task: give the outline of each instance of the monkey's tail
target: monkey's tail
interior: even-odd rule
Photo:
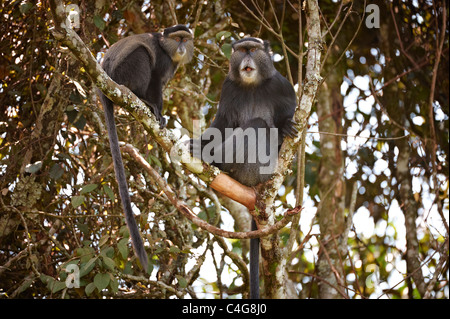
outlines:
[[[259,256],[260,238],[251,238],[250,241],[250,299],[260,299],[259,278]],[[252,231],[257,230],[256,223],[252,217],[251,229]]]
[[[145,271],[147,273],[148,265],[148,259],[138,227],[132,211],[130,195],[129,195],[127,182],[123,163],[116,129],[114,113],[114,106],[112,101],[108,99],[105,95],[99,92],[99,95],[104,108],[107,129],[109,137],[109,141],[113,160],[116,178],[119,188],[119,192],[122,204],[125,214],[126,221],[130,234],[134,251]]]

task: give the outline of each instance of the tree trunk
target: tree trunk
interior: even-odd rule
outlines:
[[[346,224],[344,215],[345,201],[345,185],[343,177],[344,163],[341,147],[341,136],[321,134],[320,139],[320,148],[322,156],[319,173],[320,203],[318,209],[318,216],[321,234],[320,241],[320,249],[317,268],[319,277],[324,280],[319,281],[319,295],[321,299],[342,298],[345,294],[342,285],[344,285],[344,275],[342,261],[346,254]],[[341,133],[342,129],[342,98],[340,91],[341,78],[336,72],[332,72],[322,86],[318,98],[317,110],[319,119],[319,131],[332,134]]]

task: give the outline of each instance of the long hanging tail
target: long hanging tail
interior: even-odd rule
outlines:
[[[114,106],[112,101],[107,98],[104,94],[99,93],[100,98],[104,108],[107,129],[108,131],[110,147],[112,155],[116,178],[119,188],[119,192],[122,204],[125,214],[126,223],[130,232],[133,247],[136,255],[139,259],[146,273],[148,268],[148,259],[138,227],[131,208],[131,200],[129,195],[127,182],[124,167],[120,150],[114,115]]]
[[[250,299],[260,299],[259,278],[259,258],[260,238],[251,238],[250,241]],[[257,230],[256,222],[252,218],[251,230]]]

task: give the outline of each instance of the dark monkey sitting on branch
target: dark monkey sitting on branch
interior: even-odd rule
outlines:
[[[253,186],[268,181],[277,165],[269,165],[277,160],[279,149],[286,135],[293,137],[298,133],[294,126],[293,117],[296,106],[296,95],[292,84],[278,72],[273,65],[271,49],[268,41],[248,37],[233,43],[229,71],[222,88],[218,111],[212,124],[202,135],[199,139],[191,140],[191,149],[193,155],[213,164],[229,174],[234,179],[247,186]],[[259,298],[259,238],[251,239],[250,246],[250,298]],[[252,231],[257,229],[254,219],[252,225]]]
[[[193,34],[185,25],[177,25],[166,29],[161,33],[148,33],[130,36],[123,39],[111,46],[105,55],[102,65],[105,71],[116,83],[126,86],[140,99],[146,104],[159,121],[161,126],[165,126],[165,120],[161,113],[163,104],[163,95],[162,91],[167,82],[172,78],[179,65],[190,62],[193,56]],[[148,259],[138,227],[133,215],[126,177],[120,151],[114,116],[114,104],[105,95],[99,92],[100,98],[104,108],[106,121],[114,167],[120,195],[134,250],[146,273],[148,268]]]

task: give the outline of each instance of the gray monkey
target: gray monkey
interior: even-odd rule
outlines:
[[[127,87],[146,104],[159,121],[161,126],[165,126],[165,120],[161,113],[163,104],[162,90],[166,84],[173,76],[179,65],[190,62],[193,56],[194,45],[192,32],[185,25],[177,25],[166,29],[161,33],[148,33],[130,36],[123,39],[111,46],[105,55],[102,66],[107,74],[116,82]],[[105,95],[99,92],[99,96],[104,107],[106,123],[117,182],[127,225],[129,229],[134,250],[145,271],[148,272],[148,258],[131,207],[131,202],[124,168],[120,151],[114,116],[114,105]]]
[[[222,88],[218,111],[212,124],[202,135],[199,140],[191,140],[191,150],[194,155],[203,153],[204,148],[208,145],[208,153],[204,160],[213,164],[229,174],[233,178],[244,185],[253,186],[265,182],[271,177],[273,170],[263,171],[267,164],[263,160],[262,154],[266,155],[272,160],[276,160],[281,145],[285,136],[294,136],[298,133],[294,125],[293,117],[296,106],[296,95],[292,84],[278,72],[273,65],[270,43],[257,38],[249,37],[233,42],[229,71]],[[259,238],[251,239],[250,246],[250,298],[259,298]],[[265,140],[265,145],[256,143],[241,132],[248,129],[252,130],[256,141]],[[212,130],[221,132],[222,139],[218,141],[214,138],[211,142]],[[270,138],[270,129],[274,129],[279,134],[275,140]],[[257,230],[256,221],[252,221],[252,230]],[[234,130],[231,135],[226,133],[230,128]],[[234,156],[232,161],[227,160],[230,155]]]

